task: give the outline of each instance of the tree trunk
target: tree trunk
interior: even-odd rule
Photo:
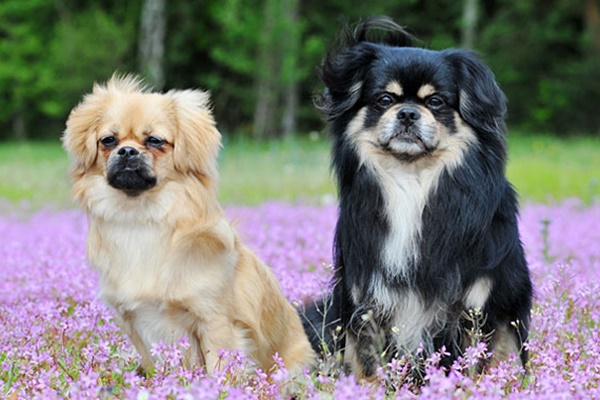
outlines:
[[[475,45],[476,33],[477,22],[478,16],[478,0],[463,0],[462,32],[461,37],[461,47],[468,49],[474,49]]]
[[[299,0],[282,0],[284,23],[282,27],[284,29],[283,34],[284,41],[282,42],[284,67],[283,66],[282,76],[284,96],[284,101],[282,115],[282,136],[289,137],[296,133],[299,97],[298,90],[298,71],[297,58],[299,43],[298,10]]]
[[[259,57],[259,64],[256,88],[256,104],[254,114],[252,136],[259,139],[275,136],[275,118],[277,114],[277,103],[279,96],[278,75],[278,52],[277,39],[275,34],[278,0],[264,0],[264,20]]]
[[[584,12],[585,30],[588,40],[587,59],[590,72],[590,87],[591,95],[587,98],[592,99],[597,99],[600,92],[600,82],[598,82],[598,71],[600,71],[600,0],[586,0]],[[600,119],[592,106],[588,114],[589,126],[590,132],[595,133],[598,137],[600,134]],[[586,100],[586,106],[589,104]]]
[[[23,142],[27,140],[28,138],[25,120],[23,110],[19,108],[19,109],[15,110],[14,114],[12,118],[12,130],[14,139],[18,141]]]
[[[289,137],[293,136],[296,132],[297,128],[297,119],[299,98],[298,91],[298,86],[295,80],[287,86],[285,90],[284,108],[282,118],[282,135],[285,137]]]
[[[140,33],[139,48],[139,68],[142,73],[155,88],[160,89],[164,86],[165,77],[163,64],[164,54],[164,44],[166,21],[166,13],[165,9],[167,0],[144,0],[142,9]]]
[[[585,13],[584,17],[585,21],[586,32],[589,38],[590,48],[589,46],[590,56],[596,59],[600,59],[600,5],[598,0],[586,0],[585,7]]]

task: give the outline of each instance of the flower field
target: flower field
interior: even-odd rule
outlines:
[[[600,399],[600,204],[584,205],[576,200],[566,200],[555,205],[525,204],[521,213],[520,228],[535,286],[535,297],[529,342],[530,360],[527,373],[507,362],[483,375],[472,374],[474,361],[487,354],[484,346],[474,346],[447,372],[435,366],[435,354],[425,366],[425,385],[420,388],[413,384],[406,360],[394,361],[380,370],[380,380],[368,384],[356,382],[352,376],[332,377],[309,371],[302,377],[293,377],[281,366],[268,374],[261,371],[249,372],[249,361],[239,354],[222,352],[224,368],[213,377],[205,377],[200,370],[183,370],[180,366],[181,351],[186,342],[173,346],[158,345],[152,350],[165,358],[150,377],[142,378],[135,372],[139,357],[114,323],[109,312],[96,297],[97,274],[86,264],[84,247],[87,220],[80,211],[38,211],[30,215],[18,212],[0,215],[0,397],[13,400],[34,398],[218,399],[253,399],[282,398],[293,392],[297,398],[372,399],[391,398],[564,398]],[[287,297],[295,303],[323,294],[331,273],[331,246],[336,214],[335,206],[307,206],[282,203],[266,203],[256,207],[230,207],[226,211],[248,245],[273,268]]]

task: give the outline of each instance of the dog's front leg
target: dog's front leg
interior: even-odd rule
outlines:
[[[386,342],[381,323],[380,318],[374,315],[372,309],[367,311],[355,312],[353,316],[346,336],[345,363],[350,365],[351,370],[358,378],[369,380],[374,379],[378,368],[385,356],[386,348]]]
[[[120,321],[118,321],[121,328],[127,335],[142,358],[141,362],[144,373],[148,373],[154,368],[154,363],[149,351],[137,330],[135,324],[135,320],[136,316],[134,311],[123,311]]]
[[[201,345],[201,349],[206,371],[210,376],[217,370],[223,367],[219,355],[219,351],[225,349],[233,350],[234,349],[242,349],[240,341],[236,336],[235,328],[230,320],[227,316],[219,315],[213,315],[210,319],[203,321],[202,325],[198,330],[198,340]]]

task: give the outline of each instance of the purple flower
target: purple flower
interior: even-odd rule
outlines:
[[[317,372],[296,376],[287,371],[278,357],[272,371],[261,371],[239,352],[221,352],[222,368],[209,378],[200,368],[183,369],[182,357],[190,342],[184,339],[176,344],[156,343],[152,350],[161,360],[152,376],[145,378],[135,373],[140,357],[114,322],[111,312],[96,298],[98,275],[87,264],[85,256],[86,217],[78,211],[40,212],[25,216],[17,214],[0,216],[0,362],[0,398],[91,398],[258,399],[283,398],[292,386],[299,398],[374,399],[384,398],[487,399],[509,398],[530,399],[551,396],[555,398],[600,398],[600,264],[600,204],[586,206],[574,198],[555,205],[528,204],[523,207],[519,226],[534,281],[536,295],[532,315],[530,339],[525,345],[531,354],[527,374],[514,359],[502,363],[482,376],[471,372],[478,359],[489,357],[484,343],[474,344],[448,372],[437,366],[441,353],[432,354],[424,366],[426,386],[417,386],[412,374],[410,357],[392,361],[381,369],[380,377],[373,383],[357,382],[353,376],[330,376]],[[226,211],[236,225],[243,239],[274,271],[287,298],[294,302],[302,302],[328,292],[331,275],[331,246],[336,216],[336,206],[316,207],[267,202],[260,207],[231,207]]]

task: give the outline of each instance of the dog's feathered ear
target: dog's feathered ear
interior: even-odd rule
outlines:
[[[95,85],[92,93],[85,96],[83,101],[72,110],[66,122],[66,128],[62,137],[63,146],[72,158],[72,162],[71,173],[75,176],[79,176],[86,172],[94,163],[97,156],[98,146],[96,134],[103,114],[107,106],[109,94],[105,86]]]
[[[447,50],[445,55],[447,60],[452,64],[457,74],[459,93],[459,110],[463,120],[476,129],[495,134],[502,134],[506,131],[505,118],[507,108],[505,95],[496,83],[494,75],[490,68],[486,65],[472,51],[458,50]]]
[[[322,64],[320,71],[320,77],[325,87],[324,93],[315,99],[315,106],[322,111],[329,120],[335,119],[353,107],[359,100],[362,92],[365,76],[370,64],[377,58],[377,44],[399,47],[407,47],[412,46],[414,38],[388,17],[372,17],[359,24],[353,29],[346,27],[334,45],[329,51]]]
[[[221,144],[221,136],[216,126],[210,107],[210,93],[199,90],[171,90],[165,94],[173,101],[173,108],[176,125],[176,137],[174,143],[174,165],[176,170],[182,173],[191,173],[198,176],[205,176],[217,180],[217,168],[216,163]]]
[[[336,118],[352,108],[360,99],[364,83],[365,75],[371,62],[375,59],[376,55],[375,49],[367,44],[360,44],[340,53],[334,54],[330,53],[323,62],[320,73],[321,80],[325,86],[325,91],[315,99],[315,104],[318,109],[323,112],[327,119],[331,120]]]

